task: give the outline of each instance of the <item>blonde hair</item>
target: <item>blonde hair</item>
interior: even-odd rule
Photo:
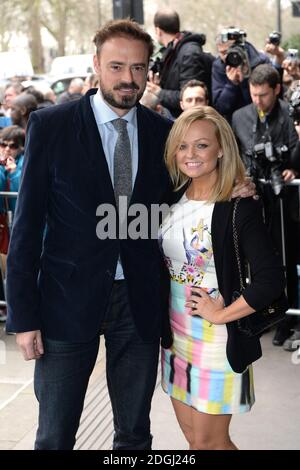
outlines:
[[[180,145],[183,140],[185,135],[189,128],[194,122],[202,120],[210,121],[214,124],[215,128],[216,137],[223,154],[222,158],[218,159],[217,175],[217,181],[209,198],[209,202],[226,201],[230,200],[235,180],[237,179],[241,181],[245,178],[245,168],[239,154],[239,150],[232,130],[228,123],[216,110],[209,106],[199,106],[184,111],[176,120],[170,132],[166,143],[165,152],[165,162],[176,191],[182,188],[190,179],[177,168],[176,155]]]

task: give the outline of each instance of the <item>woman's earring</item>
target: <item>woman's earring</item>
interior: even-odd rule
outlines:
[[[223,156],[224,155],[220,152],[218,155],[218,159],[222,158]]]

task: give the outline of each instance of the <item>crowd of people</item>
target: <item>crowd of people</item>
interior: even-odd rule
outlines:
[[[0,211],[15,213],[8,257],[6,294],[8,303],[7,331],[17,333],[17,342],[26,360],[35,359],[35,389],[40,411],[35,449],[73,449],[88,381],[96,360],[101,334],[106,338],[107,379],[114,417],[114,449],[150,449],[152,440],[149,415],[156,379],[160,339],[162,346],[162,386],[171,399],[180,426],[191,449],[237,449],[228,432],[232,414],[249,411],[255,401],[252,363],[261,356],[259,337],[245,338],[238,333],[238,320],[268,305],[285,289],[285,277],[290,307],[299,307],[296,265],[300,263],[299,236],[299,201],[296,188],[286,186],[300,173],[300,126],[290,114],[286,99],[300,77],[299,62],[287,60],[280,45],[267,42],[264,53],[245,40],[242,30],[230,27],[216,37],[218,57],[204,51],[205,36],[181,30],[179,15],[173,9],[158,10],[154,18],[155,38],[162,48],[158,58],[154,59],[153,38],[133,21],[120,20],[108,22],[95,35],[94,75],[85,81],[74,79],[55,105],[52,96],[42,96],[32,88],[22,90],[18,84],[10,83],[4,93],[2,129],[0,133],[1,159],[0,176],[1,190],[19,191],[17,206],[12,202]],[[140,203],[149,210],[154,204],[169,204],[171,209],[160,227],[158,241],[152,237],[96,237],[99,207],[109,204],[116,209],[120,224],[126,231],[133,220],[131,208]],[[251,282],[236,301],[232,299],[239,281],[233,253],[232,213],[235,197],[241,197],[237,219],[237,228],[242,254],[250,264]],[[292,351],[300,335],[300,321],[296,326],[288,316],[276,330],[273,343]],[[123,201],[125,197],[126,219],[122,219]]]

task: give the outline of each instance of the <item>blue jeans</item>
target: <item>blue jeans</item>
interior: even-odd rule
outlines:
[[[159,341],[145,342],[138,336],[130,311],[127,295],[126,282],[115,282],[107,311],[99,333],[104,334],[106,347],[107,375],[107,383],[113,411],[115,430],[113,448],[123,450],[136,450],[151,449],[150,414],[151,403],[156,381],[159,350]],[[95,364],[99,346],[99,335],[89,343],[68,343],[44,338],[45,353],[42,358],[36,361],[35,372],[35,393],[39,403],[39,425],[34,449],[55,450],[66,450],[74,448],[76,432],[78,428],[89,378]]]

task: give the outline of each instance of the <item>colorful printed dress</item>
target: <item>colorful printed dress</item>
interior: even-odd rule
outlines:
[[[249,411],[255,399],[254,395],[252,365],[241,374],[233,371],[227,359],[226,353],[227,331],[226,325],[211,325],[205,320],[198,316],[190,315],[191,309],[184,306],[189,298],[192,286],[198,286],[206,289],[210,296],[215,297],[219,294],[213,256],[211,236],[211,223],[214,204],[208,204],[204,201],[198,201],[190,200],[184,195],[178,204],[174,205],[162,224],[159,239],[162,251],[171,276],[170,317],[174,341],[171,349],[162,349],[162,387],[170,396],[192,407],[201,412],[212,414],[231,414]]]

